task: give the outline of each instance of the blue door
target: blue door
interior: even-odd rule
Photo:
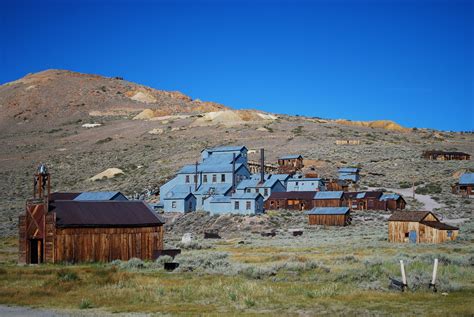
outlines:
[[[417,236],[416,231],[410,231],[409,234],[409,241],[412,243],[416,243],[417,241]]]

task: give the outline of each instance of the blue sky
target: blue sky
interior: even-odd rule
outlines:
[[[474,130],[474,65],[473,61],[474,21],[474,1],[441,0],[435,1],[342,0],[328,1],[100,1],[41,1],[1,0],[0,5],[0,83],[11,81],[30,73],[50,68],[65,69],[108,76],[121,76],[128,80],[160,89],[178,90],[195,98],[218,102],[234,108],[255,108],[271,112],[356,120],[390,119],[409,127],[427,127],[448,130]]]

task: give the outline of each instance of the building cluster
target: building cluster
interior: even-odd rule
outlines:
[[[360,169],[356,167],[346,167],[338,169],[338,178],[330,180],[296,173],[303,168],[303,157],[299,155],[289,155],[278,158],[278,173],[268,175],[264,158],[264,150],[260,149],[260,173],[251,173],[248,167],[248,149],[244,146],[228,146],[202,150],[201,160],[192,165],[183,166],[175,177],[160,188],[160,200],[165,212],[181,212],[206,211],[212,214],[228,213],[248,215],[261,213],[265,210],[278,209],[308,210],[319,207],[326,207],[330,208],[347,207],[351,210],[400,210],[405,208],[405,202],[401,196],[396,194],[385,194],[380,191],[352,192],[346,191],[360,181]]]
[[[160,188],[160,203],[165,212],[180,212],[185,213],[202,210],[215,214],[226,213],[248,215],[260,214],[265,210],[284,209],[305,211],[311,225],[346,226],[352,223],[351,211],[364,210],[387,210],[394,211],[389,220],[389,242],[423,242],[438,243],[455,239],[458,234],[458,228],[442,223],[432,212],[402,211],[406,204],[401,195],[378,191],[350,191],[360,180],[359,167],[340,167],[337,179],[322,179],[316,173],[300,174],[304,162],[302,155],[290,155],[279,158],[277,165],[265,164],[264,149],[260,150],[260,172],[255,168],[256,162],[250,170],[247,155],[249,150],[244,146],[229,146],[202,150],[200,162],[182,167],[174,178]],[[127,260],[132,258],[153,259],[167,251],[163,249],[163,220],[142,200],[130,200],[119,192],[50,193],[50,174],[42,164],[34,176],[34,197],[27,200],[25,212],[19,218],[19,263],[106,262],[118,259]],[[473,194],[474,173],[464,173],[453,187],[453,193],[469,197]]]

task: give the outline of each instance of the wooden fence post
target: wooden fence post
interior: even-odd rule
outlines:
[[[438,264],[438,260],[436,257],[434,260],[434,264],[432,278],[430,285],[429,283],[429,288],[433,288],[433,292],[437,292],[436,283],[437,272]]]
[[[405,271],[403,260],[400,260],[401,271],[402,277],[402,283],[403,283],[402,287],[402,291],[404,291],[407,287],[407,283]]]

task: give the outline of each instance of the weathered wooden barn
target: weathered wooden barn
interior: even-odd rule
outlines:
[[[451,151],[450,151],[428,150],[430,151],[424,151],[422,154],[422,158],[429,160],[470,160],[471,156],[470,154],[462,152],[452,151]]]
[[[365,192],[344,192],[344,199],[346,200],[347,204],[352,210],[386,210],[386,203],[379,200],[379,199],[384,193],[380,191],[367,191]]]
[[[301,155],[288,155],[278,158],[278,169],[279,173],[295,173],[295,172],[300,170],[304,167],[303,158]]]
[[[36,263],[83,262],[108,262],[116,259],[127,260],[133,257],[144,259],[150,259],[154,258],[154,253],[163,249],[163,221],[142,201],[113,200],[93,201],[82,201],[72,200],[80,194],[74,193],[56,193],[50,194],[49,175],[44,167],[35,177],[34,198],[27,200],[25,213],[19,217],[19,262],[30,264]]]
[[[384,210],[389,210],[393,211],[397,210],[401,210],[405,209],[406,205],[406,202],[402,196],[398,194],[386,194],[384,193],[379,199],[381,203],[380,206],[385,208],[381,209]]]
[[[400,242],[423,243],[441,243],[447,241],[455,240],[458,234],[458,229],[459,228],[442,223],[432,212],[426,211],[395,211],[388,220],[388,238],[389,242]]]
[[[350,213],[350,209],[347,207],[318,207],[306,212],[309,218],[309,224],[312,225],[342,226],[345,226],[350,224],[352,220]]]
[[[461,176],[458,182],[452,186],[452,192],[455,194],[459,194],[463,196],[464,197],[469,197],[473,195],[474,195],[474,173],[466,173],[462,175]]]
[[[329,191],[344,191],[344,192],[349,190],[350,186],[349,182],[345,180],[333,179],[326,179],[325,182],[326,190]]]
[[[315,195],[313,199],[313,207],[341,207],[346,205],[346,202],[344,196],[344,192],[340,191],[320,191],[315,194]]]
[[[310,210],[313,206],[313,199],[316,193],[315,191],[308,191],[306,192],[273,192],[270,196],[265,202],[265,209],[268,210],[284,209],[293,210]]]

